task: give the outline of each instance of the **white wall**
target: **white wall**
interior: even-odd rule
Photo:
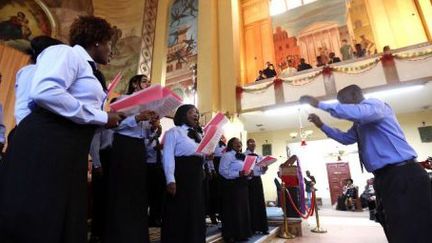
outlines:
[[[356,145],[345,146],[326,138],[322,132],[313,127],[307,127],[304,129],[312,129],[314,132],[311,137],[307,140],[307,146],[301,147],[298,138],[292,139],[288,134],[292,132],[297,132],[298,129],[287,129],[269,132],[249,133],[247,138],[255,138],[257,145],[257,152],[261,153],[262,145],[267,142],[272,144],[272,154],[279,159],[277,163],[273,164],[262,178],[264,187],[266,201],[275,200],[276,196],[276,189],[273,181],[276,176],[278,165],[286,160],[286,145],[290,146],[292,153],[296,153],[300,158],[303,172],[308,169],[316,177],[318,190],[317,196],[323,198],[324,203],[330,203],[330,196],[328,188],[328,182],[325,164],[329,162],[337,162],[337,156],[331,156],[330,153],[336,153],[340,150],[344,150],[345,152],[341,160],[349,162],[351,175],[356,185],[361,189],[365,184],[366,179],[373,176],[366,172],[362,174],[360,168]],[[409,143],[412,145],[419,155],[418,159],[423,160],[432,155],[432,143],[421,143],[420,137],[417,128],[421,126],[423,121],[428,125],[432,125],[432,110],[419,112],[402,114],[397,116]],[[342,122],[333,126],[346,131],[352,124],[348,122]]]

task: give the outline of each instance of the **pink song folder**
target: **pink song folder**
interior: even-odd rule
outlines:
[[[115,102],[110,105],[112,111],[116,111],[123,112],[127,115],[135,114],[145,110],[150,110],[154,111],[159,114],[160,117],[163,117],[169,114],[182,104],[182,99],[170,90],[166,88],[159,85],[152,85],[147,88],[133,94],[125,98],[119,100]]]
[[[222,129],[216,126],[212,125],[210,125],[207,130],[205,134],[196,151],[198,153],[211,154],[212,152],[213,154],[216,147],[217,146],[222,135]]]
[[[250,174],[250,173],[253,169],[255,165],[255,163],[257,159],[257,157],[256,156],[246,155],[246,157],[244,161],[243,170],[243,172],[244,170],[246,175]]]
[[[210,120],[210,122],[204,127],[204,131],[205,133],[209,126],[213,125],[221,128],[223,126],[227,123],[228,123],[228,120],[223,113],[219,112]]]
[[[256,165],[256,166],[263,167],[267,166],[277,161],[277,159],[271,156],[266,156],[262,158]]]
[[[109,96],[121,80],[122,78],[122,74],[123,73],[119,72],[110,83],[107,88],[107,92],[108,96]]]

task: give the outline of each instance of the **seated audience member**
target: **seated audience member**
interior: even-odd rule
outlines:
[[[353,199],[356,199],[358,196],[358,192],[357,188],[353,185],[353,180],[351,179],[346,179],[345,182],[345,186],[343,187],[343,191],[342,195],[338,197],[337,205],[336,209],[339,210],[345,211],[348,209],[355,210],[355,204],[353,203]]]
[[[267,78],[268,77],[264,74],[263,70],[259,70],[259,75],[256,79],[255,82],[256,80],[256,82]]]
[[[357,58],[361,58],[365,56],[366,52],[366,50],[361,47],[363,46],[359,43],[358,42],[355,46],[355,57]]]
[[[347,43],[349,42],[345,39],[342,40],[342,45],[340,49],[340,51],[342,55],[342,60],[348,60],[352,59],[353,55],[353,51],[352,46]]]
[[[268,78],[271,78],[276,76],[277,74],[274,68],[273,64],[269,63],[271,62],[266,62],[266,67],[263,71],[264,75]]]
[[[361,204],[363,208],[368,207],[370,216],[370,220],[375,220],[375,219],[376,199],[374,187],[373,186],[374,178],[371,178],[367,180],[367,183],[363,192],[360,197],[361,201]]]
[[[324,66],[325,65],[323,61],[322,62],[322,57],[321,56],[317,56],[316,59],[317,63],[316,66],[319,67]]]
[[[312,69],[312,66],[310,64],[306,63],[304,58],[301,58],[300,61],[300,63],[297,68],[297,72],[298,70],[299,72],[304,70],[311,69]]]
[[[333,52],[332,51],[329,55],[329,64],[340,62],[341,62],[340,58],[335,56],[335,53]]]

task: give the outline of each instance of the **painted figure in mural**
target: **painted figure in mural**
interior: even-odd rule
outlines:
[[[192,52],[196,47],[196,41],[194,40],[192,35],[191,34],[190,39],[183,40],[184,44],[185,42],[187,46],[186,47],[186,53],[188,54]]]
[[[23,12],[17,12],[16,16],[11,16],[10,19],[2,22],[0,22],[0,40],[6,40],[24,39],[28,39],[30,36],[32,32],[28,26],[28,20]]]
[[[187,13],[189,10],[189,15],[195,18],[196,17],[198,17],[194,14],[199,12],[198,11],[198,10],[195,3],[195,0],[185,0],[184,2],[184,6],[185,6],[183,10],[183,13]]]
[[[179,25],[181,23],[181,19],[186,17],[188,16],[184,14],[184,11],[180,12],[179,8],[175,8],[171,13],[171,21],[170,26],[173,26],[176,22],[176,25]]]
[[[362,47],[365,51],[367,55],[375,54],[376,52],[375,44],[371,41],[366,38],[365,35],[361,35],[360,37],[361,39],[360,43]]]
[[[118,55],[120,53],[118,48],[117,45],[119,40],[121,39],[122,33],[121,28],[120,30],[117,26],[113,26],[114,34],[112,38],[111,45],[111,47],[113,55]]]

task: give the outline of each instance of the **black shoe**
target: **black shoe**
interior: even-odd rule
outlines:
[[[263,231],[262,234],[264,235],[268,235],[270,233],[267,231]]]

